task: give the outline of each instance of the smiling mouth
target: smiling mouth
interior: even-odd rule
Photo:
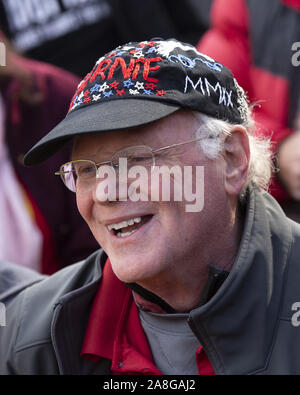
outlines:
[[[136,217],[119,223],[113,224],[108,225],[107,228],[111,233],[112,231],[114,235],[118,237],[128,237],[139,229],[153,217],[153,215],[147,215],[140,217]]]

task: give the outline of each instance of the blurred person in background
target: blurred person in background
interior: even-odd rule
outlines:
[[[208,26],[209,18],[209,11],[211,0],[202,0],[200,6],[198,0],[182,0],[175,2],[171,0],[45,0],[0,0],[0,26],[4,32],[10,39],[17,49],[31,58],[56,65],[82,77],[91,69],[98,57],[99,53],[104,53],[123,42],[148,39],[152,37],[175,37],[195,45]]]
[[[37,138],[41,137],[63,118],[67,110],[66,104],[78,83],[77,77],[67,72],[46,64],[26,59],[16,54],[2,34],[0,40],[5,43],[6,53],[6,67],[0,66],[0,232],[0,261],[9,261],[45,273],[52,273],[61,268],[81,259],[96,248],[96,243],[89,230],[76,210],[74,197],[61,186],[59,181],[49,176],[49,169],[55,169],[63,156],[59,155],[38,168],[33,172],[23,165],[23,155]],[[58,205],[57,200],[64,203]],[[69,152],[66,146],[65,154]]]
[[[279,202],[288,216],[300,223],[300,82],[300,0],[275,0],[267,2],[256,0],[214,0],[211,10],[211,27],[201,39],[198,45],[198,50],[206,53],[229,67],[243,88],[247,91],[250,101],[257,104],[254,108],[255,119],[262,132],[271,139],[275,160],[278,171],[269,190]]]

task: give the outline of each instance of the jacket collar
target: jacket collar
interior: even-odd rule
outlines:
[[[100,374],[109,373],[110,361],[104,359],[98,364],[85,360],[80,357],[80,353],[91,308],[93,304],[93,301],[99,285],[102,274],[102,270],[108,256],[101,250],[101,251],[91,255],[84,264],[83,269],[80,273],[74,280],[80,282],[77,287],[75,286],[73,291],[69,292],[60,298],[54,309],[51,331],[51,337],[59,368],[60,374]]]
[[[257,372],[265,367],[275,334],[276,326],[280,309],[280,302],[282,295],[288,255],[292,240],[291,229],[289,223],[277,202],[270,195],[255,188],[250,188],[248,192],[245,226],[237,257],[230,273],[215,295],[204,305],[191,312],[189,321],[192,328],[198,336],[213,366],[215,372],[221,374],[248,374]]]

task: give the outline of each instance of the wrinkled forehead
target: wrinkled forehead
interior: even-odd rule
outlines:
[[[86,154],[90,156],[95,156],[99,153],[111,153],[116,150],[131,146],[140,145],[148,145],[152,148],[157,148],[162,146],[180,142],[194,137],[196,121],[191,110],[180,110],[175,113],[161,120],[139,127],[120,130],[88,134],[76,136],[73,141],[73,148],[72,159],[76,159],[76,157]]]

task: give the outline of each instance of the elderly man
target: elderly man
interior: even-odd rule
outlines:
[[[100,58],[93,69],[79,85],[65,119],[29,151],[25,158],[25,165],[37,164],[55,152],[67,141],[74,139],[72,158],[58,170],[67,188],[76,193],[78,208],[102,248],[84,261],[69,267],[29,287],[18,295],[7,307],[7,324],[0,332],[1,359],[0,370],[5,374],[300,374],[299,352],[300,332],[298,326],[300,227],[286,217],[276,202],[265,190],[271,174],[268,143],[252,136],[253,125],[245,95],[228,69],[189,45],[173,40],[156,39],[152,41],[126,44]]]

